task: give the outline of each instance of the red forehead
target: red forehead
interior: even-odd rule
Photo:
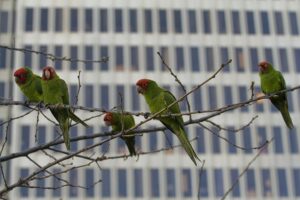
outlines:
[[[264,60],[265,61],[261,61],[259,64],[259,66],[262,66],[269,65],[269,62]]]
[[[27,70],[23,67],[21,68],[20,68],[14,72],[14,76],[18,76],[22,74],[26,74],[27,72]]]
[[[112,114],[113,113],[109,112],[107,113],[106,113],[104,117],[104,121],[110,121],[113,117],[112,118]]]
[[[138,86],[145,85],[149,85],[147,84],[151,81],[148,79],[139,79],[141,80],[137,81],[136,85],[140,85]]]

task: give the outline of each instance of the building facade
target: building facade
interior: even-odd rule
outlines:
[[[89,0],[55,1],[21,0],[13,1],[1,0],[0,5],[0,43],[7,47],[15,43],[15,47],[51,53],[58,57],[88,60],[99,60],[103,57],[109,56],[108,63],[68,61],[55,60],[40,54],[0,48],[0,97],[5,99],[24,100],[18,88],[12,84],[12,71],[20,66],[30,66],[37,74],[41,74],[41,69],[48,64],[54,66],[60,76],[68,83],[71,103],[75,103],[78,89],[78,71],[80,71],[81,87],[77,104],[83,106],[110,109],[123,103],[124,110],[135,112],[148,111],[143,98],[137,94],[135,84],[140,78],[152,78],[179,97],[185,93],[163,65],[156,52],[160,52],[165,60],[185,86],[188,91],[205,80],[229,59],[234,60],[217,77],[188,97],[192,110],[198,111],[207,111],[249,99],[251,95],[250,85],[253,80],[255,97],[261,95],[259,85],[258,69],[257,65],[260,60],[268,60],[283,73],[288,87],[299,86],[300,70],[300,2],[296,0],[186,0],[143,1],[133,0]],[[206,162],[202,171],[200,166],[195,167],[183,150],[178,148],[137,158],[117,159],[100,162],[101,170],[95,165],[73,170],[61,176],[72,184],[90,188],[86,190],[70,187],[65,187],[55,190],[17,188],[8,195],[11,199],[194,199],[199,195],[201,199],[220,199],[231,186],[257,151],[253,149],[274,137],[274,141],[268,147],[247,171],[230,194],[228,199],[300,199],[299,121],[300,117],[300,89],[288,94],[290,112],[296,128],[288,130],[280,115],[268,101],[260,101],[256,104],[231,111],[211,119],[227,130],[221,130],[206,121],[202,125],[190,125],[185,128],[190,138],[198,138],[192,143],[200,158]],[[59,134],[56,127],[41,115],[36,128],[37,113],[33,112],[19,120],[13,120],[9,133],[10,140],[4,151],[8,153],[23,151],[36,145],[45,143],[57,138]],[[178,144],[178,140],[169,132],[157,132],[137,136],[136,147],[141,152],[151,151]],[[25,157],[8,164],[9,181],[14,184],[20,177],[25,177],[37,167]],[[128,153],[125,144],[118,138],[87,153],[95,153],[95,157],[103,155],[118,155]],[[90,128],[79,126],[71,128],[71,136],[89,135],[109,130],[102,121],[102,116],[89,121]],[[29,111],[16,105],[11,109],[1,106],[0,122]],[[100,141],[102,138],[72,143],[71,150],[75,151]],[[34,182],[39,186],[61,186],[55,177]],[[50,160],[44,153],[32,154],[35,161],[41,164]],[[232,131],[245,125],[256,115],[260,116],[250,126],[239,132]],[[3,143],[6,132],[6,125],[1,125],[0,140]],[[84,118],[92,114],[79,109],[76,113]],[[161,126],[156,120],[142,128]],[[180,104],[183,113],[188,111],[186,102]],[[192,118],[206,117],[207,112],[203,112]],[[64,169],[58,166],[50,169],[56,172]],[[103,181],[93,187],[89,187],[99,179]],[[245,150],[237,149],[232,143],[245,148]],[[4,181],[0,177],[0,186],[4,188]],[[143,117],[135,117],[137,122],[143,120]],[[216,134],[227,139],[230,143],[216,136]],[[57,145],[57,149],[64,149],[64,145]],[[73,160],[74,164],[80,164],[80,160]],[[121,101],[119,93],[124,97]]]

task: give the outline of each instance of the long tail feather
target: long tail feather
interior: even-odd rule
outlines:
[[[134,137],[127,137],[125,138],[124,136],[124,140],[126,144],[130,154],[130,156],[136,155],[135,145],[135,141]]]
[[[70,150],[70,144],[69,129],[69,121],[68,119],[66,120],[61,124],[61,128],[64,141],[67,149]]]
[[[71,111],[69,111],[69,117],[74,121],[78,123],[80,123],[86,127],[88,127],[88,125],[77,116]]]
[[[281,114],[285,122],[289,129],[292,129],[294,126],[288,110],[287,106],[283,106],[282,109],[280,109]]]

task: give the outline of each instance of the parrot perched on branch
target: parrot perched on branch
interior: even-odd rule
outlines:
[[[176,99],[173,94],[166,90],[158,86],[156,82],[152,80],[146,79],[140,79],[136,84],[138,93],[143,94],[148,105],[151,113],[154,114],[164,109],[176,101]],[[177,116],[161,117],[159,116],[155,118],[160,121],[171,131],[177,136],[182,146],[196,166],[196,159],[200,160],[197,155],[189,141],[186,133],[184,127],[184,122],[182,116]],[[177,103],[162,112],[160,115],[175,114],[180,114],[180,109],[178,103]]]
[[[129,114],[123,114],[119,112],[107,112],[104,117],[104,121],[107,126],[112,126],[112,131],[114,132],[118,132],[122,131],[122,126],[124,131],[129,129],[135,126],[135,122],[133,116]],[[134,135],[130,136],[123,135],[125,136],[121,136],[121,137],[125,142],[129,151],[130,155],[131,156],[136,155],[135,144],[135,139]],[[133,134],[130,132],[126,133],[129,134]]]
[[[53,67],[48,66],[43,68],[42,81],[43,96],[43,100],[46,105],[50,104],[69,105],[69,99],[68,88],[66,82],[57,75]],[[70,150],[70,146],[69,129],[71,121],[72,120],[83,125],[87,127],[88,125],[78,117],[74,114],[70,108],[62,108],[56,107],[58,108],[50,108],[50,110],[53,115],[58,122],[62,133],[65,144],[67,149]]]
[[[43,99],[43,94],[41,82],[41,77],[33,73],[31,69],[26,67],[21,67],[14,72],[15,81],[18,86],[25,96],[27,97],[28,101],[35,102],[41,102]]]
[[[285,81],[281,73],[273,68],[272,64],[266,61],[263,61],[259,63],[259,73],[261,84],[261,89],[263,93],[268,95],[286,89],[286,86]],[[270,97],[270,99],[273,105],[280,111],[283,118],[285,122],[289,129],[293,129],[293,123],[288,110],[288,104],[286,91],[285,93],[281,93],[274,96]]]

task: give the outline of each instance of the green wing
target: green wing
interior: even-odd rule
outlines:
[[[34,75],[34,85],[36,90],[38,94],[42,96],[43,94],[42,86],[41,81],[41,77],[36,75]]]
[[[176,99],[172,93],[168,91],[163,91],[163,99],[164,107],[166,107],[176,101]],[[179,104],[177,103],[175,104],[169,108],[168,107],[167,112],[173,114],[180,113],[180,111]],[[183,121],[182,116],[175,116],[177,117],[173,117],[176,121],[176,122],[180,123],[180,125],[184,126],[184,122]]]

